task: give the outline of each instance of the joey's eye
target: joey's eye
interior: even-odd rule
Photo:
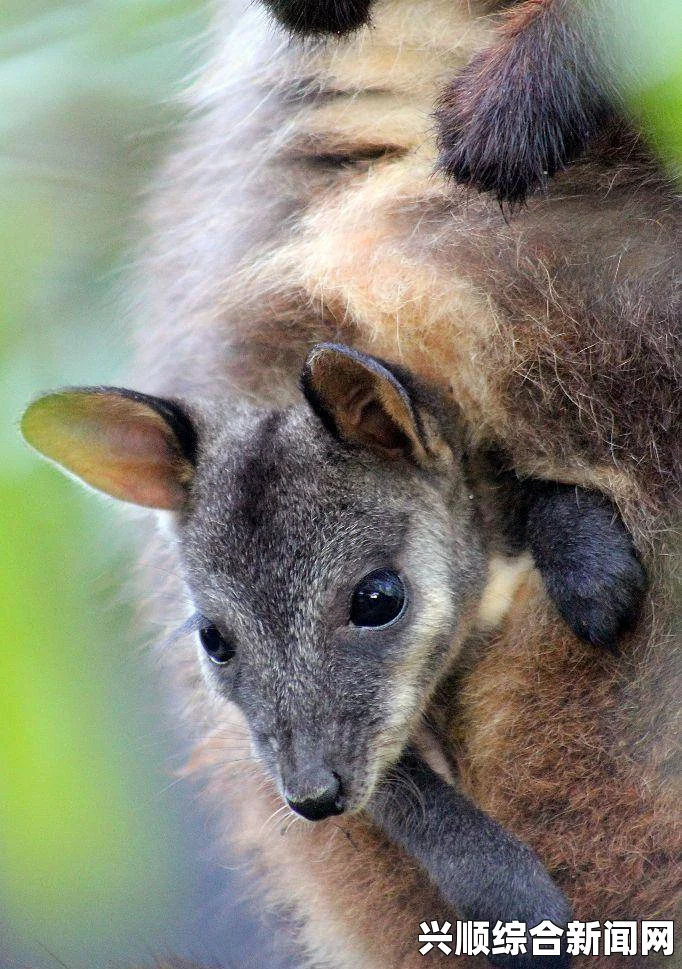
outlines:
[[[370,573],[361,580],[355,588],[351,597],[350,620],[354,625],[362,627],[377,627],[386,625],[394,621],[402,614],[406,600],[405,587],[399,575],[393,571],[381,569]]]
[[[222,665],[228,663],[233,657],[235,653],[234,647],[220,633],[215,625],[208,624],[199,630],[199,637],[202,645],[210,660],[217,665]]]

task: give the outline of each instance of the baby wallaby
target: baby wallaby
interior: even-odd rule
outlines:
[[[172,512],[186,582],[197,612],[187,626],[198,633],[198,662],[213,703],[237,703],[249,726],[255,755],[263,762],[290,808],[311,822],[362,810],[395,842],[415,858],[460,917],[491,922],[519,920],[533,927],[546,919],[562,927],[570,917],[569,905],[535,854],[429,767],[413,743],[429,698],[451,669],[464,640],[476,629],[491,556],[531,552],[558,609],[581,638],[612,648],[621,630],[633,620],[646,580],[629,536],[613,507],[601,496],[565,485],[518,481],[495,454],[470,454],[458,409],[447,395],[425,385],[405,370],[341,345],[321,344],[310,352],[300,380],[304,399],[289,408],[266,410],[227,400],[204,403],[161,399],[117,388],[77,388],[43,396],[28,407],[21,427],[29,443],[95,488],[126,501]],[[521,967],[534,961],[531,954],[491,956],[496,964]],[[568,962],[565,950],[554,961]]]
[[[610,9],[604,4],[596,11],[584,0],[509,0],[482,5],[482,12],[499,9],[501,13],[491,46],[475,55],[469,64],[447,84],[436,109],[441,170],[456,180],[493,193],[500,202],[518,203],[581,154],[612,112],[618,100],[615,85],[606,68],[604,47],[595,31]],[[343,34],[371,23],[372,0],[263,0],[279,20],[296,34]]]

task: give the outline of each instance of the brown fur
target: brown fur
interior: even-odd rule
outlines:
[[[183,145],[169,162],[151,205],[153,235],[141,312],[140,390],[205,398],[234,393],[277,404],[295,398],[298,370],[309,346],[321,339],[338,339],[405,364],[451,388],[476,437],[505,444],[519,471],[603,489],[620,507],[654,580],[646,614],[616,658],[594,652],[565,632],[532,572],[498,634],[440,696],[431,713],[476,802],[530,843],[573,900],[577,917],[590,919],[671,917],[680,898],[680,801],[673,755],[678,743],[673,721],[679,710],[678,596],[672,583],[675,527],[679,524],[679,208],[674,194],[631,133],[614,124],[581,162],[507,222],[494,201],[454,190],[433,174],[437,150],[427,115],[442,79],[486,45],[491,24],[449,0],[409,4],[388,1],[375,7],[375,26],[338,45],[319,42],[302,49],[265,40],[262,27],[232,45],[218,42],[215,58],[193,93],[195,115]],[[226,745],[247,744],[242,727],[205,710],[192,651],[175,650],[189,712],[200,738],[194,761],[224,813],[231,842],[249,852],[272,896],[302,920],[302,938],[316,965],[348,969],[410,969],[423,964],[416,947],[419,921],[439,917],[440,902],[416,866],[359,817],[294,826],[284,838],[271,833],[267,820],[279,803],[256,766],[235,770],[224,756]],[[263,43],[252,68],[234,60]]]

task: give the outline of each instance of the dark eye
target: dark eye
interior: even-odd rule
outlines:
[[[362,627],[377,627],[389,624],[401,615],[406,601],[405,587],[399,575],[393,571],[381,569],[370,573],[361,580],[353,591],[350,608],[350,620],[354,625]]]
[[[199,636],[201,643],[209,658],[212,662],[218,665],[222,665],[228,663],[233,657],[235,653],[234,647],[221,635],[215,625],[209,624],[199,630]]]

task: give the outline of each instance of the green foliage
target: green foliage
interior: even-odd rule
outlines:
[[[669,171],[678,181],[682,181],[682,21],[679,0],[659,0],[655,3],[644,3],[640,0],[594,0],[596,36],[600,36],[607,50],[609,62],[615,63],[620,85],[625,94],[628,108]]]
[[[207,16],[197,0],[92,0],[80,3],[6,0],[0,9],[0,370],[0,582],[0,912],[0,963],[8,937],[15,951],[37,966],[42,945],[71,965],[103,966],[127,955],[126,946],[138,943],[138,955],[156,940],[173,944],[172,924],[185,900],[178,868],[179,822],[159,793],[170,781],[169,765],[145,760],[151,746],[161,758],[168,747],[145,738],[150,729],[149,684],[139,683],[143,660],[133,649],[132,619],[119,589],[129,565],[119,551],[117,514],[40,462],[19,439],[16,423],[26,401],[40,390],[68,384],[114,381],[125,363],[126,267],[137,236],[133,215],[155,161],[180,113],[174,97],[199,58]]]
[[[153,813],[142,763],[126,749],[125,740],[135,719],[139,735],[144,728],[132,694],[126,690],[125,610],[97,608],[93,568],[113,567],[102,553],[100,525],[73,486],[42,465],[26,477],[3,481],[0,520],[4,588],[11,593],[0,601],[0,620],[6,646],[0,654],[0,681],[3,685],[0,731],[0,822],[5,910],[11,913],[17,927],[37,939],[50,939],[56,951],[73,948],[66,929],[78,934],[77,947],[86,949],[90,932],[98,945],[111,936],[112,925],[122,934],[155,923],[163,914],[162,900],[174,873],[164,845],[174,820]]]

